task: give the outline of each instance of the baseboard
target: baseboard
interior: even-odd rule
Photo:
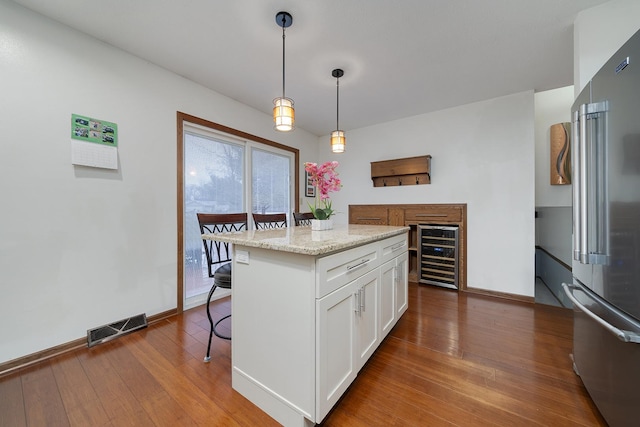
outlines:
[[[85,335],[84,337],[53,347],[11,360],[0,364],[0,378],[16,371],[22,369],[40,362],[83,347],[87,349],[87,339]],[[152,324],[173,316],[177,315],[177,309],[173,309],[147,317],[148,324]]]
[[[532,297],[514,294],[481,289],[477,288],[467,288],[459,291],[470,293],[487,296],[500,298],[528,303],[535,304],[535,297]]]

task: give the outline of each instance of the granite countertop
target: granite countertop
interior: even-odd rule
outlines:
[[[244,246],[268,249],[308,255],[323,255],[406,233],[410,227],[400,226],[363,225],[349,224],[347,225],[336,225],[332,230],[315,231],[309,226],[296,226],[267,230],[252,230],[241,232],[213,234],[202,234],[203,239],[222,241]]]

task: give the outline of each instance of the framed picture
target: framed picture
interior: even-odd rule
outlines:
[[[308,197],[315,197],[316,193],[316,189],[310,176],[309,172],[305,172],[305,196]]]
[[[563,122],[550,126],[550,185],[566,185],[571,184],[571,155],[570,151],[571,135],[571,123]]]

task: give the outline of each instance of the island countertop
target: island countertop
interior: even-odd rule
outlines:
[[[364,225],[349,224],[347,225],[337,225],[331,230],[314,231],[308,226],[296,226],[265,230],[252,230],[240,232],[209,234],[203,234],[202,239],[215,240],[245,246],[309,255],[323,255],[361,245],[408,232],[409,227],[399,226]]]

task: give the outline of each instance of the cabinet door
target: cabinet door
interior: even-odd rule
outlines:
[[[316,335],[317,339],[317,401],[316,405],[317,409],[316,422],[320,422],[339,399],[357,375],[355,342],[357,338],[355,326],[356,316],[355,310],[360,308],[357,299],[359,284],[354,281],[316,301],[317,309]]]
[[[349,223],[354,224],[386,225],[388,224],[388,211],[387,207],[379,205],[349,205]]]
[[[362,276],[354,281],[357,287],[357,302],[360,306],[356,312],[356,341],[357,345],[356,349],[358,358],[357,363],[358,370],[363,366],[376,349],[380,342],[379,315],[379,273],[377,269]]]
[[[408,253],[405,253],[396,258],[396,272],[395,276],[396,280],[396,297],[395,301],[396,307],[396,316],[395,323],[408,308],[408,276],[409,266]]]
[[[414,221],[418,223],[427,223],[450,222],[457,222],[461,221],[462,215],[462,210],[460,206],[444,205],[419,205],[415,207],[405,209],[405,221]]]
[[[396,322],[396,269],[396,260],[392,259],[381,266],[380,275],[380,311],[381,337],[384,338],[389,332]]]

